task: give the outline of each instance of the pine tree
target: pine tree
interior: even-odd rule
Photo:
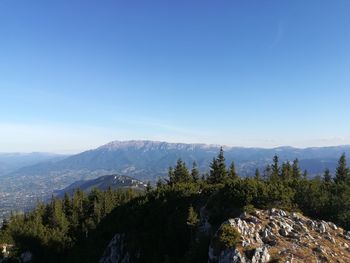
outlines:
[[[199,170],[198,170],[196,162],[194,161],[192,165],[191,176],[191,177],[193,181],[194,182],[198,182],[199,178]]]
[[[288,161],[282,164],[281,173],[281,177],[285,180],[290,180],[288,179],[292,178],[292,168],[289,162]]]
[[[196,212],[192,206],[190,206],[188,210],[188,214],[187,221],[186,220],[187,225],[192,226],[190,227],[195,227],[199,222],[198,214]]]
[[[232,179],[236,179],[238,176],[236,172],[235,165],[233,161],[232,161],[228,171],[228,177]]]
[[[168,179],[169,177],[168,181],[170,185],[174,184],[176,180],[175,181],[174,170],[171,166],[168,168]],[[160,182],[160,181],[161,180],[157,181]],[[158,186],[158,183],[157,184]]]
[[[225,179],[227,177],[227,173],[225,161],[223,148],[221,147],[218,155],[217,158],[214,158],[210,166],[209,182],[212,183],[216,184],[217,183],[222,183]]]
[[[200,220],[199,221],[198,215],[192,206],[191,205],[188,211],[188,216],[186,222],[189,227],[190,227],[191,233],[191,241],[193,241],[193,231],[196,227],[198,224]]]
[[[338,162],[338,166],[336,170],[335,178],[335,182],[338,183],[344,182],[349,183],[350,183],[350,174],[349,169],[347,166],[345,153],[343,153],[340,158]]]
[[[264,178],[266,179],[271,178],[271,174],[272,168],[271,170],[271,165],[267,165],[264,171]]]
[[[114,200],[114,194],[112,188],[109,186],[107,190],[107,191],[104,192],[102,204],[102,215],[104,216],[108,214],[112,211],[116,204]]]
[[[323,179],[325,183],[331,183],[332,179],[332,177],[329,169],[327,168],[324,172]]]
[[[180,159],[178,159],[177,163],[174,169],[174,183],[185,182],[189,182],[191,181],[191,177],[189,172],[184,162]]]
[[[73,232],[77,233],[80,232],[81,224],[83,220],[84,216],[84,205],[83,207],[85,196],[84,192],[79,189],[77,189],[74,193],[72,200],[72,208],[71,227],[72,225]]]
[[[276,154],[273,158],[272,171],[272,172],[274,176],[278,176],[279,174],[279,159],[277,155]]]
[[[93,213],[92,218],[93,216],[94,226],[95,226],[101,221],[102,215],[102,210],[100,202],[96,199],[93,202]]]
[[[49,225],[52,228],[57,228],[64,233],[68,232],[68,228],[69,224],[67,219],[65,216],[63,208],[62,201],[58,199],[52,198],[51,203],[48,208],[49,208],[49,215],[48,219]]]
[[[293,161],[292,168],[292,175],[293,179],[298,180],[301,178],[301,171],[299,165],[299,161],[300,160],[296,159]]]
[[[269,178],[273,181],[278,181],[279,179],[280,172],[279,163],[279,159],[277,155],[276,154],[273,158],[273,164],[271,166],[271,178]]]

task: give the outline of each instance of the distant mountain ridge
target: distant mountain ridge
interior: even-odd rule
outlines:
[[[37,203],[37,198],[50,196],[55,191],[64,188],[77,181],[94,179],[98,177],[110,174],[117,174],[131,177],[145,182],[150,181],[154,182],[160,178],[166,177],[169,166],[173,166],[180,157],[190,168],[195,160],[202,173],[208,172],[210,163],[220,149],[220,145],[173,143],[146,140],[140,141],[133,141],[114,141],[93,149],[61,159],[56,159],[21,168],[1,177],[0,192],[5,193],[5,198],[3,202],[21,207],[26,206],[28,202],[32,204]],[[334,171],[339,157],[343,152],[350,156],[350,146],[316,147],[301,149],[290,147],[279,147],[271,149],[234,147],[223,146],[227,165],[234,160],[239,176],[252,176],[256,168],[262,169],[272,161],[273,156],[277,154],[281,161],[292,160],[298,157],[302,169],[307,169],[310,175],[322,174],[324,169],[328,168]],[[18,195],[21,201],[19,202]]]
[[[70,171],[80,171],[84,170],[86,174],[93,171],[112,171],[126,175],[132,175],[139,179],[154,180],[165,175],[169,166],[174,165],[177,159],[181,158],[190,166],[194,160],[196,161],[200,169],[204,171],[208,168],[209,163],[219,150],[220,145],[173,143],[154,141],[135,141],[114,141],[106,144],[95,149],[83,152],[58,161],[44,162],[31,166],[21,168],[12,174],[16,176],[21,175],[38,175],[52,173],[52,172],[59,173]],[[235,161],[238,170],[243,175],[249,175],[257,167],[262,167],[271,161],[273,156],[276,154],[280,157],[281,161],[299,159],[303,168],[308,170],[312,174],[322,173],[325,167],[334,169],[337,160],[343,152],[350,154],[350,146],[316,147],[302,149],[290,147],[279,147],[270,149],[260,148],[253,148],[233,147],[223,146],[227,163]]]
[[[39,152],[23,153],[17,152],[19,153],[0,153],[0,175],[3,175],[14,171],[17,170],[22,167],[27,166],[33,165],[39,163],[51,160],[60,160],[65,158],[69,156],[67,155],[55,154],[53,153]]]

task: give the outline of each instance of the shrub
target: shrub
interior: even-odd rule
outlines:
[[[221,249],[225,249],[228,248],[233,247],[239,242],[240,238],[240,234],[237,229],[228,224],[226,224],[222,226],[219,232],[219,241]]]
[[[243,212],[247,213],[248,214],[254,214],[255,210],[254,206],[250,204],[247,205],[243,207]]]

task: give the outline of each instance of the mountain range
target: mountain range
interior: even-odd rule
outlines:
[[[67,157],[51,158],[46,161],[23,167],[1,176],[0,194],[6,207],[20,209],[36,203],[38,198],[43,198],[49,196],[55,191],[63,189],[77,181],[95,179],[101,176],[113,174],[130,176],[138,180],[155,182],[160,178],[167,176],[168,167],[174,165],[179,157],[190,167],[193,161],[197,162],[199,170],[203,173],[208,172],[209,165],[213,158],[219,153],[220,145],[172,143],[153,141],[135,141],[114,141],[94,149]],[[262,169],[272,161],[273,156],[277,154],[281,161],[292,160],[298,157],[302,169],[306,169],[312,175],[322,174],[325,168],[334,171],[338,159],[342,153],[350,154],[350,146],[318,147],[301,149],[290,147],[280,147],[271,149],[234,147],[223,146],[227,163],[234,161],[238,172],[241,176],[248,176],[253,175],[256,168]]]

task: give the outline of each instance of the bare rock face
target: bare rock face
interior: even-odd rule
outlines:
[[[240,240],[234,247],[221,249],[212,242],[209,249],[208,258],[208,263],[265,263],[273,260],[277,262],[291,262],[295,263],[302,262],[350,262],[350,232],[346,231],[330,222],[312,220],[298,213],[291,213],[278,209],[264,210],[257,210],[251,215],[243,214],[238,218],[230,219],[223,223],[221,227],[227,224],[236,229],[240,234]],[[220,228],[213,239],[220,233]]]
[[[110,242],[104,253],[102,257],[99,261],[99,263],[130,263],[130,257],[129,253],[126,248],[126,245],[124,235],[116,234]]]

